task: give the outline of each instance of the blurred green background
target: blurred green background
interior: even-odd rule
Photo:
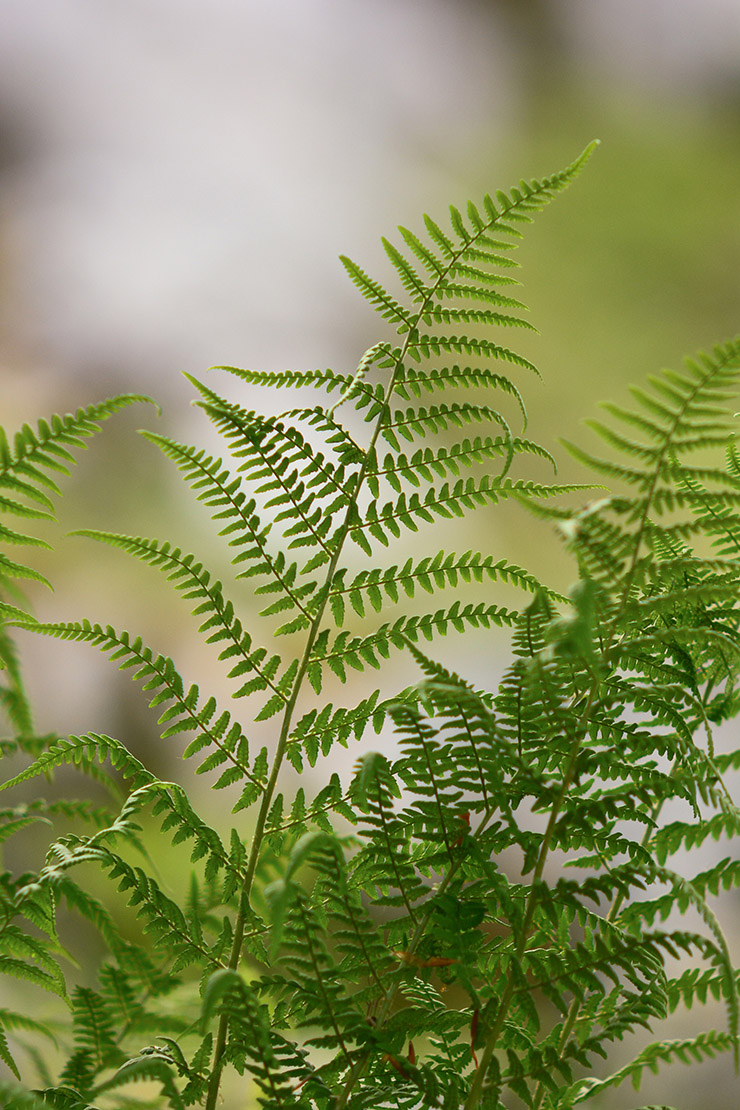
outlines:
[[[378,237],[401,223],[418,228],[422,210],[443,218],[447,205],[565,166],[595,136],[603,142],[582,178],[529,228],[518,254],[525,301],[540,335],[516,335],[511,344],[538,364],[545,382],[524,382],[532,437],[555,451],[565,480],[585,477],[558,446],[558,437],[588,439],[580,424],[601,399],[624,399],[628,383],[738,332],[737,274],[740,269],[740,4],[735,0],[208,0],[120,0],[97,6],[82,0],[5,0],[0,6],[0,419],[7,428],[120,391],[148,391],[163,405],[162,417],[138,410],[113,420],[69,483],[61,514],[64,528],[98,527],[168,538],[224,567],[206,522],[155,449],[134,435],[140,425],[221,451],[190,402],[193,393],[179,371],[200,375],[214,362],[273,369],[315,366],[351,369],[382,331],[335,261],[340,250],[380,276],[388,275]],[[187,678],[226,689],[183,606],[164,589],[157,574],[79,539],[66,539],[36,564],[55,582],[55,596],[34,592],[36,611],[51,620],[89,617],[140,632],[156,648],[173,654]],[[162,775],[179,774],[173,751],[163,749],[139,691],[91,651],[35,641],[22,643],[41,730],[110,732],[124,739]],[[566,589],[572,570],[542,526],[517,513],[478,512],[464,544],[512,558]],[[735,1106],[739,1088],[727,1061],[685,1071],[678,1064],[632,1098],[618,1092],[604,1108],[659,1101],[695,1110],[711,1105]],[[471,641],[471,666],[481,681],[502,669],[506,642],[489,636]],[[734,895],[722,906],[740,944],[740,907]],[[263,405],[263,395],[226,388],[249,408]],[[466,670],[457,643],[437,652]],[[462,548],[458,534],[439,546]]]

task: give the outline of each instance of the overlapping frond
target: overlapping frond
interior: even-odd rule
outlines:
[[[24,530],[33,523],[54,520],[54,498],[61,493],[59,482],[76,462],[75,452],[86,448],[88,439],[100,431],[102,422],[117,412],[135,403],[154,402],[139,394],[124,394],[77,410],[74,414],[54,415],[47,420],[40,420],[35,429],[26,423],[10,440],[4,428],[0,427],[0,596],[0,667],[3,677],[0,687],[0,705],[17,738],[14,742],[27,745],[32,742],[33,725],[30,707],[19,667],[15,645],[2,621],[16,618],[31,619],[26,601],[16,584],[17,579],[50,585],[38,570],[8,553],[5,548],[15,551],[19,548],[51,548],[47,541]],[[23,522],[24,532],[10,525],[10,518]]]
[[[76,457],[109,417],[135,403],[153,402],[141,395],[126,393],[77,410],[74,414],[54,415],[33,428],[27,423],[11,437],[0,427],[0,545],[0,671],[0,705],[5,725],[14,735],[0,742],[0,752],[5,759],[21,752],[32,757],[44,754],[57,737],[35,735],[32,713],[8,621],[34,623],[26,601],[15,580],[50,584],[37,569],[7,551],[51,547],[47,541],[27,531],[28,527],[54,519],[54,500],[61,492],[60,483],[77,461]],[[25,883],[6,872],[0,885],[0,972],[64,997],[67,989],[59,958],[63,951],[56,937],[53,905],[41,891],[28,890]],[[51,823],[52,818],[81,818],[98,824],[104,812],[88,801],[59,800],[48,803],[41,801],[0,811],[0,844],[40,821]],[[5,1008],[0,1014],[0,1058],[17,1077],[18,1071],[7,1037],[32,1033],[54,1039],[51,1025]],[[28,921],[35,927],[29,933],[24,926]]]
[[[61,493],[58,480],[69,473],[76,460],[73,451],[87,448],[87,440],[100,430],[101,423],[115,413],[135,403],[151,402],[150,398],[135,394],[124,394],[78,410],[75,414],[55,415],[48,420],[40,420],[35,430],[26,424],[16,433],[11,446],[5,430],[0,429],[0,508],[5,518],[12,516],[27,521],[53,519],[53,498]],[[45,583],[45,578],[36,570],[11,558],[4,552],[0,552],[0,575],[3,582],[15,578],[26,578]],[[17,546],[48,547],[47,543],[37,537],[20,532],[4,523],[0,527],[0,542]]]

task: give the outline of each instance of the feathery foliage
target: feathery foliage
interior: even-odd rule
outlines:
[[[425,235],[400,228],[400,245],[383,240],[398,293],[343,257],[346,273],[394,333],[369,347],[354,373],[220,369],[253,389],[290,390],[290,408],[276,417],[243,407],[191,376],[200,408],[224,440],[230,462],[161,434],[145,432],[211,514],[234,568],[227,585],[176,541],[83,531],[159,572],[187,602],[233,685],[228,707],[183,678],[174,660],[133,633],[83,619],[56,624],[33,618],[10,593],[10,579],[39,573],[1,556],[3,701],[11,731],[2,755],[26,755],[2,789],[45,780],[70,764],[108,793],[108,803],[57,795],[0,809],[2,841],[41,821],[54,828],[45,864],[34,873],[3,874],[0,971],[58,999],[65,1011],[0,1009],[0,1057],[10,1073],[0,1090],[10,1110],[219,1106],[226,1071],[249,1077],[254,1106],[300,1110],[502,1110],[514,1095],[527,1107],[568,1110],[647,1070],[739,1050],[738,971],[710,899],[740,882],[736,859],[693,866],[691,853],[740,829],[740,815],[723,780],[740,756],[715,745],[714,732],[739,712],[740,459],[733,445],[740,342],[727,343],[634,391],[634,409],[607,404],[608,421],[591,422],[605,452],[566,445],[604,490],[581,508],[569,508],[561,497],[589,487],[529,478],[519,462],[550,466],[549,450],[527,438],[522,379],[536,368],[502,341],[500,329],[526,329],[511,256],[525,224],[580,172],[590,148],[566,170],[450,212],[449,227],[425,217]],[[190,762],[183,783],[162,781],[118,739],[101,735],[35,737],[13,639],[18,628],[97,647],[140,683],[162,729]],[[437,549],[436,532],[511,498],[555,530],[572,554],[578,580],[568,598],[497,553]],[[13,452],[2,439],[3,509],[32,521],[49,515],[53,479],[103,417],[139,398],[122,397],[20,433]],[[511,631],[512,659],[497,689],[482,689],[432,658],[438,636],[494,627]],[[655,1039],[617,1070],[608,1068],[612,1045],[708,999],[724,1002],[726,1025],[683,1040]],[[94,982],[75,982],[56,922],[60,905],[96,931],[107,954]],[[355,771],[344,780],[332,768],[318,792],[286,794],[285,771],[304,772],[361,740]],[[157,865],[153,829],[190,851],[190,882],[180,899]],[[188,774],[206,775],[236,815],[214,828],[196,811]],[[401,690],[389,666],[403,652],[421,680]],[[374,752],[370,732],[396,735],[396,757]],[[5,544],[42,543],[3,525]],[[112,881],[110,897],[89,876],[97,867]]]

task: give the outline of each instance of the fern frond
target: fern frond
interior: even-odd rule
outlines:
[[[234,970],[224,969],[211,976],[206,985],[203,1000],[202,1020],[204,1027],[215,1014],[224,1013],[228,1016],[231,1032],[229,1056],[249,1070],[262,1094],[261,1105],[284,1107],[288,1110],[308,1110],[310,1104],[301,1094],[295,1095],[293,1085],[307,1080],[311,1074],[310,1067],[283,1038],[271,1031],[265,1006],[259,1003],[251,989]]]
[[[731,1035],[712,1031],[689,1038],[660,1041],[649,1045],[632,1061],[604,1080],[589,1079],[578,1082],[568,1093],[568,1098],[575,1104],[600,1093],[609,1087],[617,1086],[629,1078],[635,1087],[639,1087],[643,1071],[647,1068],[656,1073],[661,1065],[676,1059],[687,1064],[693,1060],[698,1062],[707,1059],[713,1059],[716,1055],[733,1047],[733,1040]]]
[[[259,492],[272,494],[265,506],[280,510],[273,516],[276,522],[287,520],[292,522],[283,532],[289,549],[304,547],[319,549],[303,569],[307,572],[330,561],[331,551],[328,536],[332,521],[331,512],[348,506],[356,475],[347,475],[322,458],[316,456],[297,430],[287,437],[280,422],[265,420],[236,406],[205,402],[199,402],[217,427],[231,441],[231,452],[236,459],[243,459],[238,471],[247,473]],[[329,505],[318,508],[317,501],[327,497],[333,498]]]
[[[0,790],[10,788],[42,774],[48,776],[54,768],[71,763],[83,768],[95,762],[102,763],[109,759],[112,766],[126,779],[131,779],[134,789],[155,781],[155,777],[117,740],[100,734],[91,733],[86,735],[58,739],[31,764],[17,775],[0,785]]]
[[[75,414],[54,415],[48,420],[40,420],[35,431],[27,423],[16,433],[11,447],[4,432],[0,441],[0,508],[4,514],[31,520],[47,520],[54,518],[52,496],[62,492],[54,475],[66,476],[76,461],[73,451],[87,448],[87,439],[100,431],[101,423],[115,413],[135,403],[154,403],[150,398],[136,394],[124,394],[77,410]],[[0,553],[0,576],[7,578],[23,577],[49,586],[46,579],[36,571]],[[3,525],[0,531],[0,540],[10,544],[48,548],[46,542]]]
[[[701,823],[676,821],[662,827],[656,834],[654,844],[655,855],[659,863],[664,864],[668,856],[676,854],[681,848],[689,849],[700,846],[710,837],[716,841],[723,833],[730,837],[740,834],[740,815],[734,811],[720,812],[709,818],[705,818]]]
[[[422,319],[425,324],[474,324],[494,326],[508,326],[519,327],[533,331],[538,330],[531,324],[522,318],[494,311],[463,308],[454,308],[434,307],[424,312]],[[452,287],[447,283],[444,287],[444,295],[451,297],[467,297],[473,295],[489,304],[493,303],[502,304],[502,298],[491,294],[490,290],[482,287],[474,288],[463,286]],[[514,306],[520,302],[509,301]]]
[[[4,952],[0,952],[0,974],[7,975],[29,982],[61,997],[66,997],[66,988],[63,977],[56,964],[52,965],[46,956],[43,945],[31,942],[30,938],[18,931],[12,931],[9,925],[3,932],[2,948],[11,952],[20,952],[19,956],[8,955]]]
[[[117,882],[119,891],[129,893],[128,903],[138,907],[136,916],[145,918],[144,931],[150,935],[153,946],[165,948],[172,959],[171,968],[172,973],[194,962],[205,967],[218,965],[219,961],[204,943],[197,940],[178,903],[163,893],[157,882],[141,868],[132,866],[102,843],[99,837],[86,839],[67,837],[50,848],[50,861],[40,874],[40,880],[54,884],[72,867],[84,862],[95,862],[105,869],[110,880]],[[121,828],[125,828],[125,823],[120,821]]]
[[[240,479],[227,470],[220,459],[213,458],[202,451],[145,431],[144,436],[159,447],[180,469],[200,500],[210,508],[217,509],[212,519],[228,521],[218,534],[229,537],[229,546],[238,549],[231,562],[235,565],[246,563],[252,564],[239,573],[238,578],[249,578],[259,575],[276,584],[301,612],[306,617],[305,599],[315,590],[315,583],[296,584],[297,563],[287,564],[283,552],[273,555],[269,552],[267,540],[271,525],[263,526],[256,512],[256,501],[247,499],[241,487]]]
[[[326,411],[321,405],[311,408],[300,408],[288,410],[281,419],[293,418],[303,420],[312,428],[320,430],[326,438],[326,443],[337,456],[343,467],[362,464],[366,457],[366,452],[349,433],[335,418],[332,410]]]
[[[49,1110],[50,1103],[44,1096],[45,1092],[30,1091],[10,1080],[0,1078],[0,1096],[3,1100],[3,1106],[8,1110]],[[61,1110],[99,1110],[95,1107],[92,1107],[75,1092],[69,1092],[65,1102],[57,1099],[56,1106]],[[13,1065],[7,1065],[13,1070]]]
[[[660,378],[652,377],[653,395],[641,389],[632,389],[633,396],[650,413],[649,417],[613,405],[608,408],[615,417],[631,426],[636,425],[654,440],[654,445],[640,444],[599,423],[591,423],[594,430],[610,444],[632,458],[641,459],[649,468],[629,468],[597,458],[570,444],[565,444],[569,451],[593,468],[650,490],[665,473],[680,476],[686,465],[678,462],[682,455],[703,444],[710,445],[716,441],[724,443],[735,434],[725,406],[730,403],[740,377],[740,340],[715,347],[712,357],[700,352],[697,361],[687,358],[683,372],[666,370]]]
[[[326,756],[335,742],[346,747],[349,739],[359,740],[370,723],[376,733],[380,731],[391,704],[391,700],[381,701],[379,691],[375,691],[352,708],[342,707],[335,708],[332,702],[324,704],[320,710],[311,709],[296,722],[292,730],[288,752],[289,759],[293,748],[299,745],[305,752],[310,764],[315,765],[319,752]]]
[[[332,512],[347,507],[356,475],[347,473],[347,465],[362,463],[364,452],[334,421],[325,416],[322,421],[315,410],[291,410],[283,417],[302,416],[313,426],[320,425],[329,433],[328,441],[340,460],[338,466],[313,449],[298,428],[281,418],[266,419],[225,400],[192,377],[192,380],[204,399],[199,403],[231,443],[234,457],[247,459],[239,468],[240,472],[249,472],[257,466],[257,478],[269,477],[273,481],[259,488],[260,492],[282,487],[288,493],[283,476],[287,465],[296,465],[296,472],[317,499],[329,496],[334,499],[328,511]],[[279,514],[274,518],[278,521],[284,518]]]
[[[399,538],[402,526],[412,531],[418,531],[417,520],[432,524],[437,516],[446,519],[464,516],[467,510],[486,505],[495,505],[509,497],[529,498],[545,498],[593,487],[581,485],[544,485],[531,481],[484,476],[477,478],[460,479],[451,486],[447,483],[438,488],[431,487],[422,499],[417,493],[408,497],[402,492],[394,502],[388,502],[380,508],[372,501],[368,507],[364,520],[350,529],[350,537],[370,555],[372,550],[367,533],[384,546],[388,546],[391,538]]]
[[[539,377],[539,372],[532,362],[511,349],[489,340],[475,336],[421,334],[408,344],[408,354],[417,361],[439,357],[444,353],[462,356],[471,356],[485,360],[506,362],[525,369]]]
[[[239,378],[247,383],[272,388],[293,387],[304,387],[321,388],[330,393],[334,390],[349,386],[351,379],[349,375],[336,372],[330,369],[298,371],[291,370],[275,371],[261,371],[226,365],[219,365],[210,368],[224,371]]]
[[[428,408],[410,408],[404,411],[396,410],[389,421],[382,426],[381,434],[396,451],[401,450],[397,434],[410,442],[417,437],[425,437],[429,432],[436,433],[454,427],[462,428],[467,424],[474,422],[497,423],[508,433],[508,425],[503,417],[498,411],[488,406],[455,403],[432,406]]]
[[[117,412],[133,404],[146,403],[156,405],[151,398],[137,394],[123,394],[77,410],[74,414],[54,415],[48,420],[40,420],[35,431],[26,423],[15,436],[13,448],[4,439],[0,445],[0,489],[24,495],[50,509],[51,503],[45,490],[57,495],[60,491],[55,479],[48,473],[69,474],[69,466],[76,462],[72,451],[87,448],[87,440],[99,431],[101,422]],[[4,505],[5,510],[25,516],[36,514],[21,504],[16,507],[10,502]]]
[[[443,478],[448,474],[459,475],[461,466],[468,467],[488,459],[505,456],[508,462],[513,455],[521,453],[533,454],[547,460],[554,466],[554,461],[546,449],[529,440],[507,436],[494,439],[490,437],[477,437],[471,441],[466,439],[448,448],[420,448],[408,459],[404,454],[386,455],[382,467],[368,473],[368,485],[375,498],[379,493],[378,479],[385,478],[396,492],[401,492],[401,480],[408,482],[417,488],[425,481],[430,482],[434,474]]]
[[[122,1086],[141,1080],[147,1082],[156,1081],[160,1084],[161,1097],[166,1098],[168,1106],[173,1110],[185,1110],[185,1104],[174,1081],[175,1064],[167,1053],[145,1051],[137,1057],[126,1061],[121,1065],[113,1077],[97,1085],[95,1091],[96,1095],[103,1095],[109,1091],[118,1089]]]
[[[404,649],[409,641],[414,644],[422,637],[430,642],[437,635],[445,635],[451,627],[460,633],[467,627],[509,626],[516,620],[517,614],[500,606],[481,603],[463,605],[458,600],[448,608],[421,615],[400,616],[393,624],[385,623],[368,636],[352,638],[348,632],[343,632],[329,645],[327,633],[317,640],[313,656],[308,668],[309,679],[319,692],[321,668],[326,665],[344,681],[347,667],[362,671],[366,664],[376,669],[380,666],[378,657],[388,658],[392,648]]]
[[[411,315],[403,307],[380,283],[367,275],[360,267],[345,256],[340,256],[340,260],[351,280],[357,287],[363,295],[383,317],[399,325],[398,331],[410,330],[411,326]],[[423,300],[423,292],[415,289],[412,298],[418,300]]]
[[[74,534],[88,537],[126,551],[147,564],[161,570],[187,600],[195,600],[199,603],[192,611],[193,615],[205,618],[199,626],[199,633],[209,633],[205,643],[228,644],[219,654],[219,660],[240,660],[236,665],[239,674],[252,670],[260,673],[259,661],[267,654],[264,649],[253,650],[251,637],[243,628],[235,612],[235,605],[224,596],[221,581],[211,581],[211,575],[193,555],[187,554],[169,544],[147,539],[91,530],[78,530]],[[268,614],[276,610],[272,604],[261,615]]]
[[[155,691],[149,702],[150,707],[165,706],[158,723],[168,725],[161,734],[165,738],[185,731],[196,731],[197,735],[184,752],[188,758],[211,745],[218,751],[217,760],[230,763],[229,772],[238,772],[240,778],[254,779],[245,760],[248,753],[248,742],[241,729],[227,710],[219,713],[216,701],[211,697],[201,705],[199,688],[193,684],[186,692],[181,678],[170,658],[156,654],[138,637],[132,640],[126,631],[119,633],[110,627],[84,621],[80,623],[34,624],[35,631],[62,639],[90,644],[110,653],[121,669],[136,668],[132,679],[144,682],[143,689],[148,692]],[[247,668],[256,671],[257,677],[242,686],[235,697],[269,688],[274,695],[261,712],[273,711],[274,700],[285,703],[293,672],[290,668],[277,678],[281,659],[274,655],[265,665],[261,662],[266,653],[260,648],[253,656],[255,665],[243,663],[232,669],[231,676],[242,675]]]
[[[399,368],[394,385],[394,394],[403,399],[420,398],[424,392],[431,393],[458,388],[500,390],[516,400],[522,416],[523,428],[527,425],[526,410],[521,393],[514,383],[506,376],[486,368],[462,367],[455,365],[428,368],[424,370],[409,366]]]
[[[529,592],[536,592],[540,587],[538,580],[523,569],[502,559],[497,560],[476,552],[468,551],[459,556],[442,553],[416,561],[410,557],[402,567],[395,565],[387,568],[361,571],[352,581],[346,582],[347,570],[343,567],[333,578],[328,601],[335,622],[339,627],[345,619],[345,600],[359,617],[366,616],[366,603],[373,611],[382,612],[386,598],[397,604],[401,593],[407,597],[414,597],[418,588],[431,595],[440,588],[457,586],[459,581],[466,582],[500,581],[517,586]]]
[[[426,896],[426,888],[412,861],[409,831],[395,810],[395,799],[401,794],[389,761],[378,753],[369,753],[360,760],[349,794],[359,809],[362,834],[365,844],[353,862],[354,879],[361,889],[377,888],[375,899],[377,905],[404,906],[412,923],[417,921],[414,905]]]
[[[419,304],[419,311],[409,313],[377,282],[370,278],[344,255],[342,261],[354,283],[379,312],[397,324],[400,330],[415,327],[430,305],[430,299],[447,279],[454,281],[456,276],[469,277],[464,268],[475,260],[506,267],[512,264],[506,256],[496,252],[508,246],[495,236],[520,234],[511,224],[520,221],[529,221],[531,213],[543,207],[576,176],[592,152],[593,144],[566,170],[540,181],[524,182],[509,195],[502,193],[497,194],[498,208],[490,196],[484,197],[484,214],[470,203],[467,222],[456,208],[450,208],[451,235],[441,230],[431,218],[425,217],[426,228],[430,239],[428,245],[406,229],[401,229],[401,235],[415,257],[421,260],[429,277],[427,281],[417,273],[413,263],[386,239],[382,243],[414,305]]]

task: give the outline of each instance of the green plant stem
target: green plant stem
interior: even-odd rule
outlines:
[[[629,599],[629,595],[636,573],[640,550],[647,525],[648,516],[660,473],[662,462],[669,449],[670,437],[664,446],[654,471],[653,477],[645,501],[645,506],[640,517],[633,553],[617,615],[612,624],[612,629],[602,653],[607,655],[614,641],[619,620]],[[558,1051],[563,1053],[581,1010],[581,1001],[574,997],[569,1008],[558,1045]],[[618,892],[606,918],[611,923],[616,917],[625,898],[624,892]],[[533,1110],[538,1110],[546,1093],[541,1080],[534,1089]],[[646,847],[652,835],[652,826],[648,826],[642,838],[642,846]],[[664,802],[659,798],[654,807],[653,820],[657,819]],[[674,432],[686,408],[688,400],[680,410],[674,421]]]
[[[284,711],[283,720],[270,775],[260,806],[242,891],[240,908],[235,922],[234,935],[228,966],[235,971],[240,961],[247,907],[262,845],[265,825],[287,749],[292,719],[327,603],[331,584],[345,543],[353,523],[353,517],[358,498],[366,477],[370,460],[374,458],[376,443],[388,413],[398,374],[402,366],[412,340],[417,336],[416,325],[428,309],[439,287],[443,283],[461,255],[481,236],[487,233],[496,220],[486,220],[484,224],[459,250],[452,253],[434,285],[429,290],[417,310],[414,325],[410,324],[394,364],[369,444],[366,450],[355,487],[331,557],[318,607],[310,627],[289,700]],[[221,1061],[226,1043],[228,1020],[223,1014],[220,1019],[214,1051],[213,1063],[205,1110],[216,1110],[221,1070]],[[382,345],[377,344],[377,350],[382,351]]]
[[[240,898],[240,908],[235,921],[234,934],[228,965],[231,970],[236,970],[240,961],[248,906],[255,874],[263,841],[265,826],[281,769],[287,749],[291,723],[313,647],[319,631],[328,595],[328,587],[335,571],[348,530],[350,509],[327,573],[324,596],[312,623],[296,676],[291,695],[286,707],[270,776],[263,795],[253,835],[251,848]],[[216,1110],[220,1081],[222,1056],[225,1048],[228,1025],[228,1018],[222,1013],[219,1022],[205,1110]],[[366,465],[365,461],[360,473],[362,479]],[[361,484],[361,478],[357,485],[358,492]]]
[[[335,1110],[344,1110],[354,1085],[361,1077],[369,1060],[369,1055],[363,1055],[356,1063],[347,1079],[344,1087],[335,1104]],[[424,935],[432,914],[431,908],[419,919],[405,951],[413,955]],[[387,1019],[394,1004],[399,985],[397,981],[387,990],[383,1006],[377,1016],[377,1024],[380,1028]],[[457,872],[460,863],[453,863],[437,887],[437,895],[444,893]],[[494,810],[486,810],[475,835],[479,837],[494,814]]]
[[[581,744],[580,737],[577,732],[571,745],[562,786],[552,807],[536,863],[520,935],[515,951],[515,958],[518,963],[524,953],[536,908],[538,889],[549,853],[556,822],[574,777]],[[494,1024],[489,1036],[463,1110],[475,1110],[479,1104],[484,1082],[516,988],[514,976],[510,974],[505,990],[500,1002]],[[582,716],[587,716],[598,683],[594,682],[589,700]]]
[[[265,826],[287,749],[293,716],[316,639],[320,630],[329,595],[330,586],[352,523],[354,507],[367,474],[368,462],[373,456],[375,447],[395,384],[396,377],[409,341],[408,336],[389,382],[382,407],[360,469],[352,500],[349,505],[328,568],[319,606],[311,624],[290,697],[285,709],[270,776],[264,792],[258,814],[240,900],[240,908],[235,922],[234,935],[228,966],[231,970],[236,970],[240,961],[247,910],[263,840]],[[220,1018],[214,1052],[213,1063],[205,1110],[216,1110],[221,1070],[221,1062],[226,1042],[228,1018],[223,1014]]]
[[[582,1007],[582,1000],[574,996],[570,1005],[558,1044],[558,1053],[563,1052],[571,1036]],[[661,798],[656,801],[651,812],[651,822],[646,828],[641,841],[641,848],[647,848],[653,834],[653,830],[664,804],[666,800]],[[624,891],[619,891],[615,897],[606,918],[607,922],[613,923],[617,916],[626,897]],[[535,1087],[533,1098],[533,1110],[539,1110],[545,1095],[545,1088],[540,1080]]]

